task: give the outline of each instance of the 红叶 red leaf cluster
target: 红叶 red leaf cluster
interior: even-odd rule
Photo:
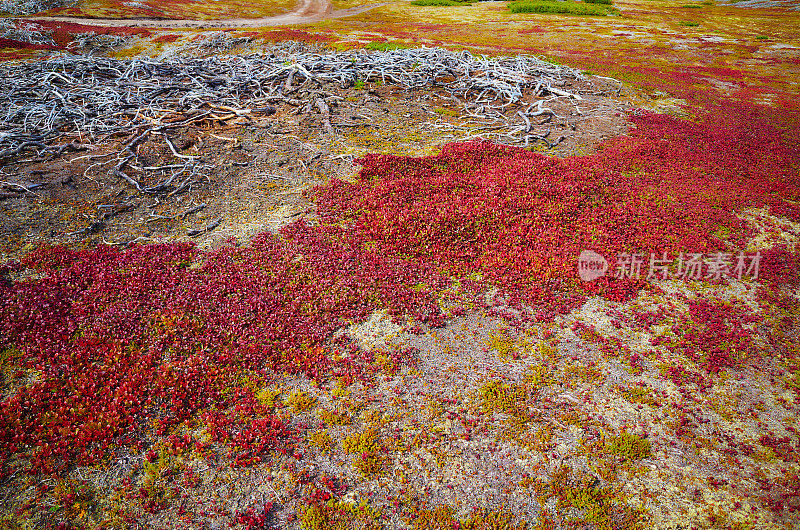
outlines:
[[[18,351],[24,367],[36,371],[36,380],[0,403],[0,433],[4,463],[16,453],[29,462],[31,472],[59,472],[76,460],[85,464],[98,461],[121,434],[137,429],[146,418],[159,418],[159,434],[166,434],[170,427],[201,411],[245,406],[246,396],[233,393],[239,371],[268,369],[319,377],[329,372],[331,363],[324,345],[337,328],[366,318],[374,309],[386,309],[396,316],[406,315],[421,320],[441,317],[438,306],[429,289],[413,288],[422,279],[434,288],[441,279],[413,262],[333,242],[331,231],[297,223],[285,231],[282,238],[264,234],[246,248],[227,247],[203,257],[191,244],[147,245],[124,251],[103,246],[89,251],[70,251],[60,246],[31,253],[16,267],[38,274],[40,278],[0,285],[0,348]],[[216,427],[219,441],[231,444],[231,457],[243,464],[253,461],[287,435],[286,427],[263,411],[231,419],[241,432],[231,439],[223,423]]]
[[[637,129],[591,156],[555,159],[521,149],[480,142],[445,145],[439,155],[422,158],[370,155],[358,160],[363,166],[356,184],[337,180],[320,190],[318,203],[323,222],[347,227],[341,235],[365,248],[374,248],[388,256],[406,257],[458,278],[478,271],[490,283],[526,296],[529,303],[552,304],[553,290],[576,287],[576,258],[583,249],[595,250],[610,259],[609,275],[614,275],[615,257],[622,252],[673,256],[681,252],[712,253],[726,249],[725,242],[742,248],[746,234],[743,222],[734,214],[746,207],[767,205],[784,216],[800,217],[796,204],[800,191],[793,167],[800,159],[799,151],[786,146],[779,130],[746,117],[721,119],[721,123],[694,123],[667,116],[649,114],[631,117]],[[607,295],[618,300],[630,299],[642,285],[638,281],[617,282],[606,277],[575,289],[580,293]]]

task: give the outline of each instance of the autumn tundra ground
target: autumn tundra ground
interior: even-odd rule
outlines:
[[[601,2],[337,2],[310,11],[282,2],[170,2],[90,0],[1,21],[2,110],[0,132],[0,349],[3,391],[0,404],[0,528],[663,528],[791,529],[800,526],[800,254],[800,27],[797,1],[683,2],[652,0]],[[435,82],[413,87],[411,81],[435,71]]]

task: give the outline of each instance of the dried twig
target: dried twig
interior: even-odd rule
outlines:
[[[202,229],[193,229],[188,231],[187,234],[188,236],[193,237],[197,236],[201,234],[209,232],[213,230],[218,227],[222,220],[222,218],[220,217]]]

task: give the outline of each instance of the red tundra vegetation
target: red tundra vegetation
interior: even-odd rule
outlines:
[[[742,246],[749,235],[736,213],[747,207],[768,206],[773,213],[800,220],[799,149],[785,141],[785,133],[744,107],[718,108],[714,119],[695,122],[650,113],[630,116],[636,128],[630,135],[610,142],[595,155],[559,160],[521,149],[476,142],[446,145],[439,155],[423,158],[370,155],[359,160],[363,167],[355,183],[335,180],[318,190],[319,221],[311,225],[301,220],[283,229],[280,235],[263,234],[246,246],[230,245],[206,254],[185,243],[137,246],[124,250],[107,246],[78,251],[60,247],[37,249],[19,262],[4,265],[0,287],[0,349],[22,368],[15,374],[17,390],[0,403],[1,473],[60,474],[76,463],[99,462],[114,445],[141,449],[140,435],[153,427],[160,436],[190,417],[203,417],[214,442],[229,446],[229,458],[242,467],[257,462],[275,448],[292,455],[297,433],[255,396],[253,387],[241,384],[241,375],[280,371],[304,373],[312,378],[368,376],[370,359],[352,355],[344,362],[331,355],[331,337],[338,328],[367,318],[375,309],[386,309],[398,322],[443,326],[446,320],[436,298],[456,280],[478,292],[495,285],[508,304],[533,308],[530,318],[549,320],[578,306],[593,293],[618,301],[634,297],[645,282],[605,280],[585,286],[575,279],[576,256],[586,247],[612,258],[619,253],[719,252]],[[725,340],[748,355],[755,355],[741,323],[728,320],[724,308],[700,301],[689,308],[696,325],[674,346],[711,375],[740,361],[721,351],[698,353],[696,346]],[[777,282],[797,276],[798,255],[782,249],[765,253],[764,274]],[[175,438],[174,446],[195,441]]]

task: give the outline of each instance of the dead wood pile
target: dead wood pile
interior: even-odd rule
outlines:
[[[198,125],[239,124],[273,114],[277,105],[291,105],[294,114],[317,113],[323,131],[332,136],[345,127],[370,126],[363,122],[347,122],[335,114],[342,90],[378,82],[408,91],[427,91],[460,111],[460,124],[437,118],[422,125],[447,131],[466,139],[479,136],[510,145],[526,145],[539,140],[552,147],[565,137],[549,142],[547,124],[558,117],[553,101],[576,103],[582,96],[566,89],[584,78],[578,71],[528,56],[490,58],[436,48],[424,48],[377,51],[328,52],[285,41],[258,55],[221,55],[203,58],[121,59],[60,53],[44,60],[0,64],[0,98],[6,102],[0,114],[0,164],[11,164],[25,154],[40,162],[69,151],[95,150],[102,144],[122,146],[111,153],[80,156],[130,187],[136,195],[164,199],[184,191],[206,179],[213,169],[201,156],[185,154],[175,140],[179,128]],[[154,164],[140,158],[140,148],[146,143],[151,151],[156,143],[170,159]],[[35,194],[33,189],[8,181],[2,186],[4,195]],[[102,229],[105,218],[99,218],[83,231],[89,233]],[[122,203],[105,213],[110,216],[125,210]]]
[[[8,102],[0,119],[0,158],[7,158],[30,148],[43,152],[62,149],[64,142],[95,143],[113,136],[140,134],[144,129],[155,133],[187,122],[245,120],[257,113],[270,113],[273,104],[287,104],[326,114],[335,95],[325,89],[334,83],[346,88],[365,81],[393,84],[408,90],[439,88],[461,106],[464,115],[474,120],[483,130],[496,129],[495,138],[506,143],[526,143],[542,135],[533,132],[536,121],[556,115],[547,105],[548,100],[559,98],[582,98],[563,89],[564,79],[581,79],[581,73],[528,56],[489,58],[435,48],[402,49],[383,52],[318,53],[298,51],[288,42],[262,55],[215,56],[210,58],[157,60],[147,58],[119,59],[63,54],[44,60],[0,65],[0,98]],[[524,90],[532,88],[539,99],[512,112],[508,109],[521,104]]]

